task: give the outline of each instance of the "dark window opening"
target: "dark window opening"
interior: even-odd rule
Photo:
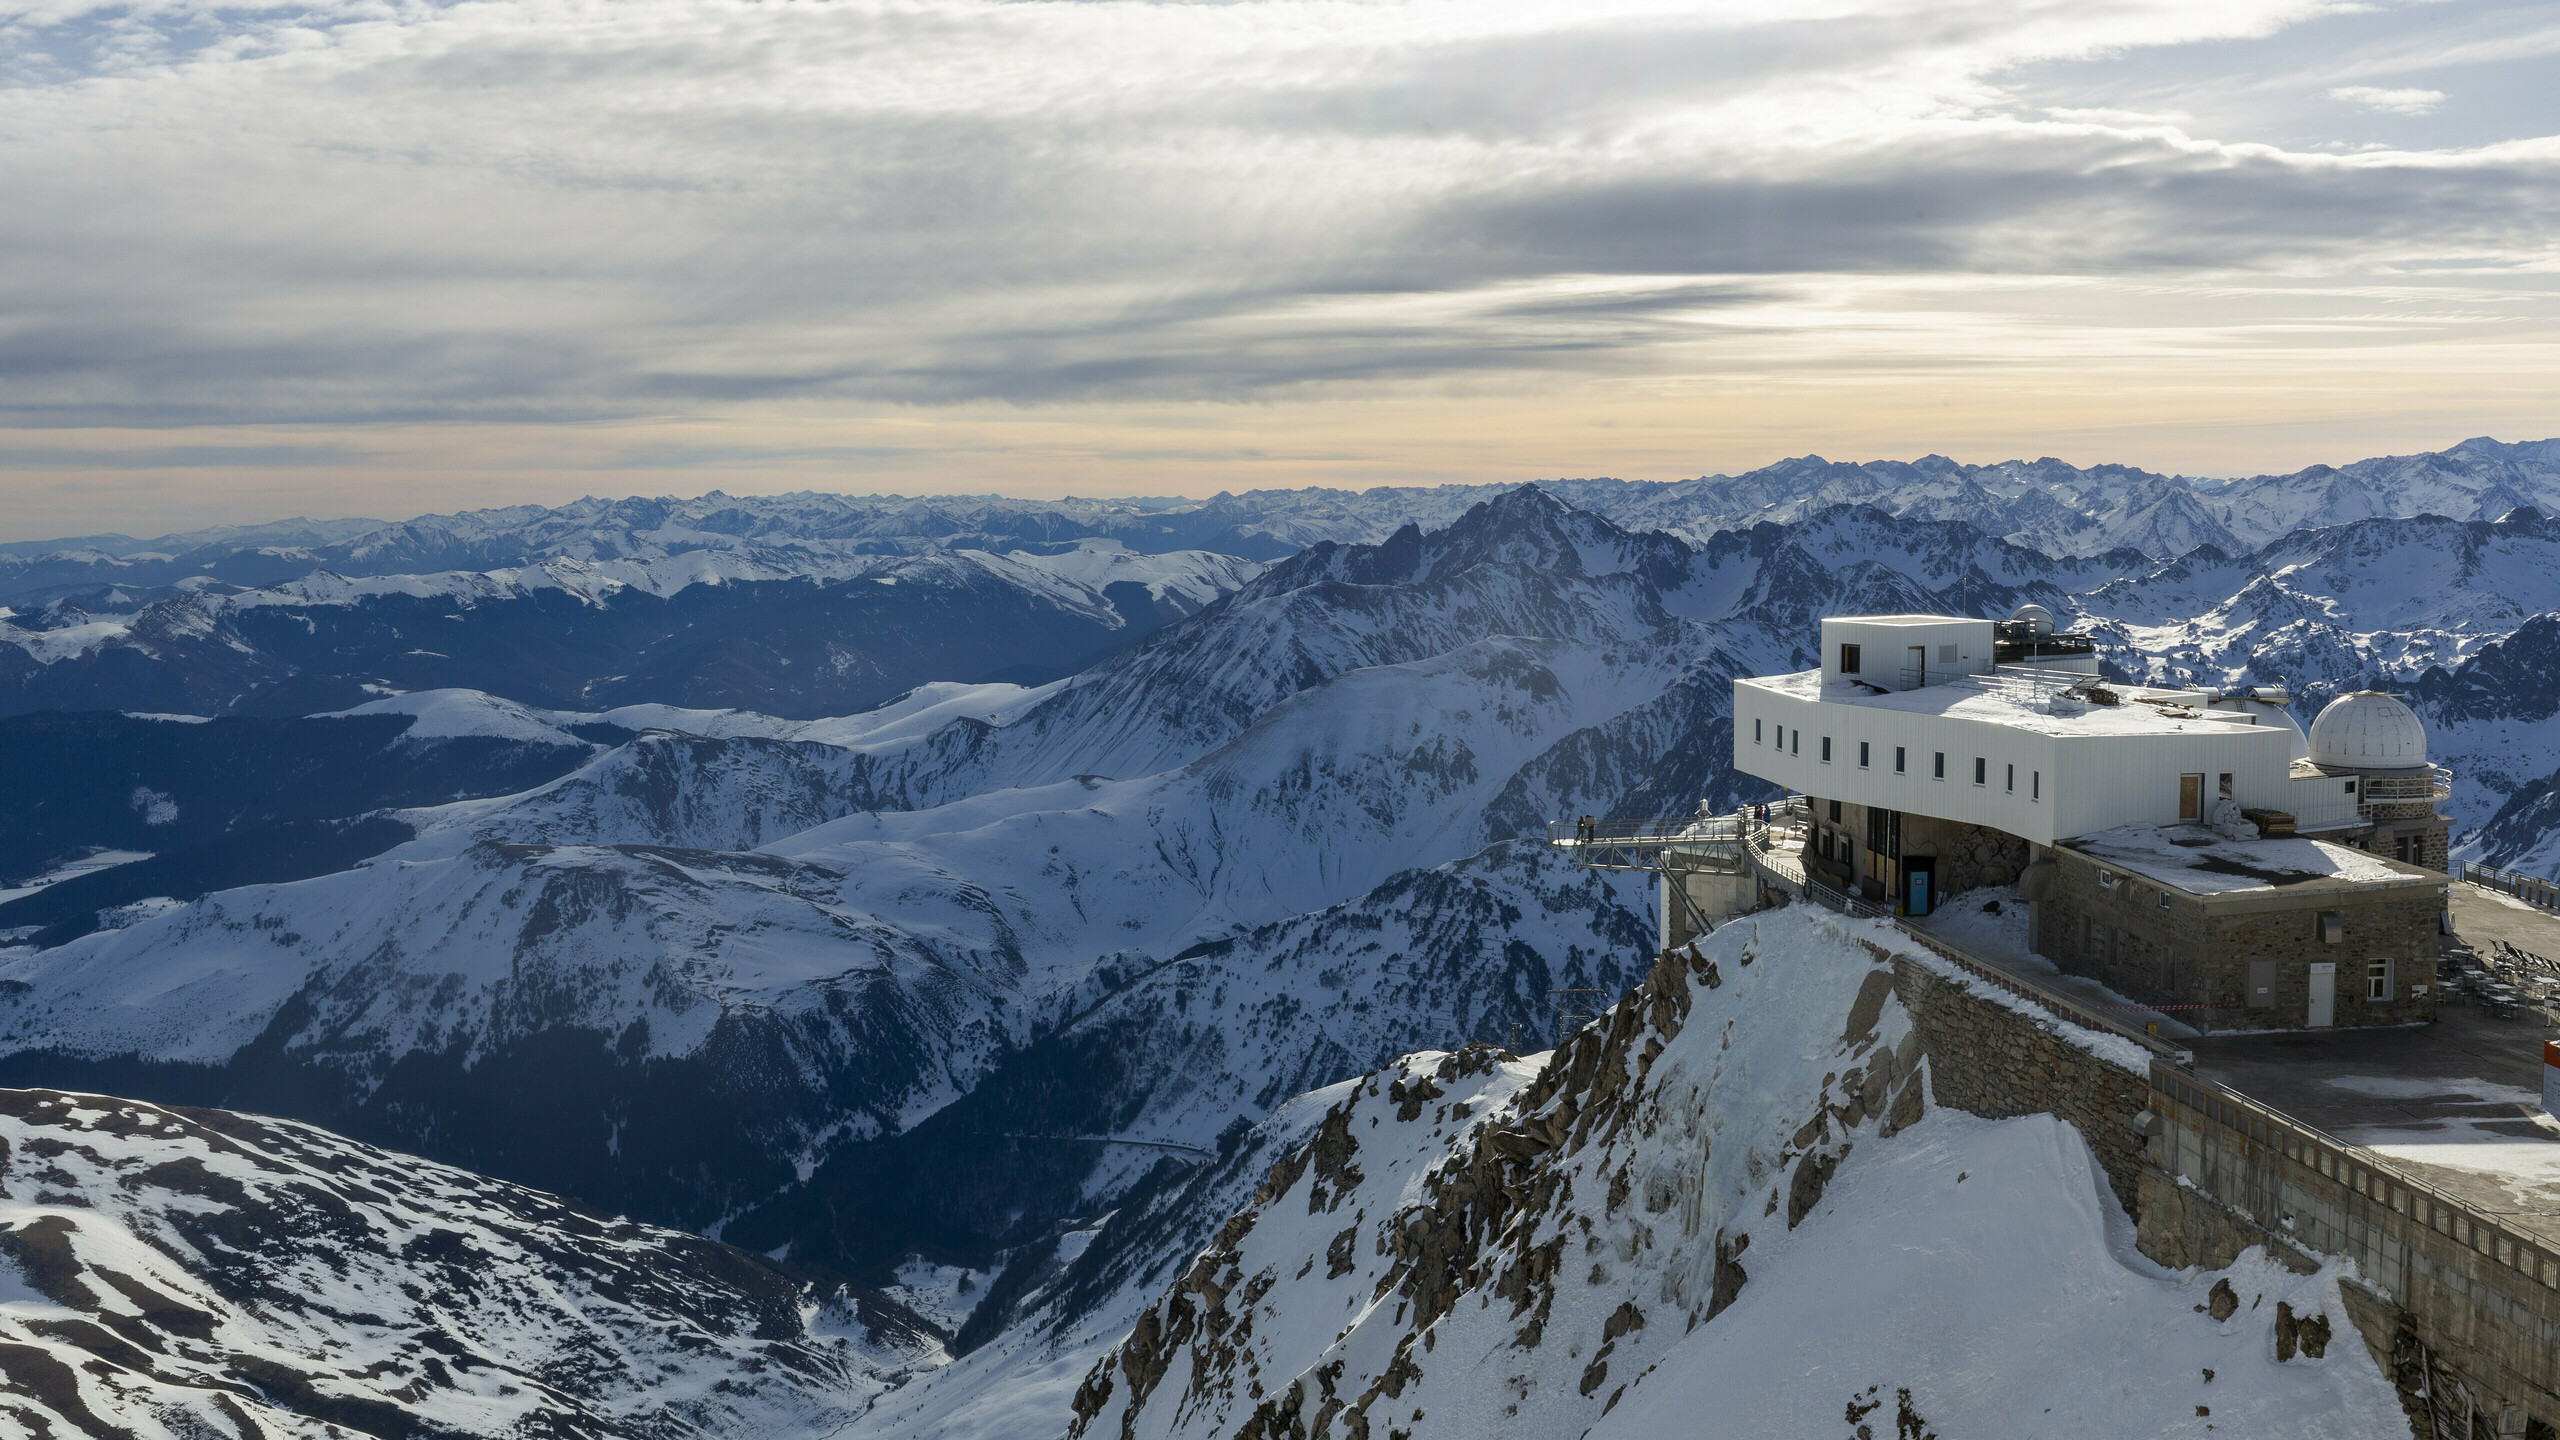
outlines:
[[[1861,662],[1860,646],[1856,644],[1842,644],[1840,648],[1840,672],[1844,674],[1856,674],[1860,672]]]

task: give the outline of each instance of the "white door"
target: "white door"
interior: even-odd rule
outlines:
[[[2313,962],[2310,967],[2308,1016],[2306,1021],[2311,1028],[2331,1027],[2334,1023],[2335,979],[2336,965],[2332,962]]]

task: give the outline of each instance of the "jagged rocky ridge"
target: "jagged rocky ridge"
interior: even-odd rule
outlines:
[[[5,1090],[0,1103],[0,1425],[22,1434],[145,1437],[551,1435],[652,1437],[828,1432],[848,1422],[900,1371],[939,1362],[949,1338],[881,1296],[838,1294],[824,1306],[765,1258],[692,1235],[611,1218],[559,1198],[369,1147],[293,1122],[46,1090]]]
[[[1332,1108],[1088,1373],[1073,1400],[1075,1437],[1481,1437],[1682,1434],[1705,1414],[1736,1433],[2152,1435],[2201,1416],[2250,1435],[2405,1435],[2397,1393],[2349,1330],[2311,1355],[2270,1340],[2275,1315],[2343,1316],[2334,1268],[2297,1277],[2252,1251],[2221,1275],[2165,1272],[2130,1251],[2130,1227],[2076,1131],[2048,1114],[1988,1122],[1931,1105],[1933,1065],[1895,994],[1881,930],[1793,910],[1734,922],[1689,952],[1666,956],[1626,1000],[1534,1067],[1488,1048],[1415,1055],[1326,1094]],[[2224,1289],[2259,1302],[2225,1309]],[[2032,1353],[2034,1365],[1977,1363]]]

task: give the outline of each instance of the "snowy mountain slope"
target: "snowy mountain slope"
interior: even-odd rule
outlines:
[[[1082,774],[1145,776],[1180,765],[1232,740],[1287,698],[1348,672],[1421,661],[1502,636],[1539,637],[1601,651],[1665,636],[1673,621],[1656,594],[1680,547],[1659,537],[1629,536],[1524,486],[1473,508],[1448,527],[1425,535],[1411,526],[1378,545],[1320,545],[1271,568],[1219,605],[1088,671],[993,738],[982,763],[991,783],[1040,784]]]
[[[805,1182],[734,1222],[722,1233],[739,1242],[871,1273],[914,1244],[956,1263],[986,1264],[1001,1249],[1037,1242],[1054,1225],[1112,1208],[1154,1168],[1223,1151],[1290,1095],[1362,1071],[1417,1045],[1547,1035],[1554,1025],[1556,986],[1620,992],[1650,940],[1649,888],[1637,877],[1591,875],[1532,846],[1502,846],[1462,862],[1396,876],[1356,900],[1189,949],[1130,975],[1106,974],[1061,1002],[1076,1008],[1029,1045],[1000,1059],[969,1093],[904,1133],[839,1147]]]
[[[22,958],[7,968],[27,988],[0,1018],[16,1075],[72,1073],[197,1096],[242,1096],[622,1205],[707,1223],[773,1185],[822,1133],[836,1141],[903,1127],[966,1089],[1026,1018],[1016,1005],[1082,979],[1098,959],[1137,946],[1163,955],[1230,924],[1273,921],[1375,885],[1417,855],[1471,843],[1481,800],[1548,735],[1646,692],[1649,672],[1588,657],[1560,677],[1507,641],[1405,673],[1357,671],[1198,765],[1152,781],[1003,792],[928,813],[856,816],[791,840],[781,856],[606,844],[506,845],[448,828],[354,870],[298,884],[227,892],[146,922]],[[607,1090],[569,1089],[551,1139],[536,1148],[510,1139],[482,1088],[508,1073],[555,1072]],[[716,1188],[670,1179],[674,1157],[621,1128],[662,1086],[692,1086],[665,1146],[716,1149],[728,1164]],[[698,753],[771,743],[651,737],[609,759]],[[554,803],[596,777],[593,768],[536,799]],[[383,1128],[440,1116],[437,1136]]]
[[[1023,1284],[1009,1296],[990,1296],[963,1328],[984,1333],[946,1366],[917,1370],[906,1383],[880,1396],[847,1433],[870,1440],[1054,1440],[1072,1420],[1071,1399],[1096,1359],[1127,1335],[1131,1326],[1232,1215],[1248,1206],[1273,1165],[1305,1142],[1331,1108],[1357,1081],[1346,1081],[1285,1101],[1213,1159],[1164,1162],[1102,1218],[1025,1247]]]
[[[755,708],[802,718],[849,713],[930,681],[1044,680],[1067,673],[1234,590],[1260,567],[1231,556],[1194,551],[1148,556],[1099,542],[1052,555],[953,550],[912,557],[861,553],[832,546],[686,552],[652,560],[555,559],[520,569],[346,578],[323,571],[265,588],[231,591],[205,584],[108,616],[63,600],[35,615],[0,615],[0,706],[15,712],[57,706],[211,712],[340,709],[392,691],[469,687],[552,708],[591,709],[632,701]]]
[[[2079,1135],[2049,1115],[1993,1122],[1933,1111],[1927,1061],[1855,925],[1790,909],[1725,926],[1690,959],[1665,960],[1638,990],[1527,1077],[1482,1054],[1409,1056],[1358,1083],[1088,1375],[1075,1400],[1075,1436],[1440,1435],[1664,1434],[1716,1414],[1758,1434],[1879,1433],[2154,1435],[2209,1407],[2254,1434],[2385,1437],[2406,1433],[2396,1392],[2350,1332],[2317,1356],[2274,1361],[2268,1307],[2215,1322],[2194,1307],[2215,1278],[2308,1312],[2343,1317],[2334,1269],[2295,1277],[2251,1251],[2223,1277],[2165,1272],[2131,1252],[2130,1228]],[[1968,1364],[2006,1334],[2049,1361],[2033,1366]]]
[[[874,717],[815,723],[662,709],[534,716],[540,724],[702,723],[726,738],[645,735],[533,794],[402,814],[423,838],[348,875],[236,893],[7,964],[32,998],[0,1014],[12,1074],[264,1104],[670,1219],[708,1225],[779,1192],[839,1148],[902,1132],[953,1102],[1051,1023],[1186,949],[1353,900],[1411,869],[1541,829],[1555,814],[1676,810],[1749,798],[1729,765],[1729,675],[1801,662],[1813,615],[1854,605],[2053,596],[2106,561],[2055,561],[1969,530],[1845,509],[1694,552],[1614,528],[1527,489],[1479,507],[1445,531],[1308,551],[1129,652],[1052,689],[920,691]],[[2453,544],[2486,584],[2521,596],[2547,542],[2525,520],[2416,527],[2400,544]],[[497,1098],[463,1079],[481,1071],[560,1076],[561,1144],[543,1155],[505,1136]],[[2170,608],[2205,584],[2267,577],[2193,557],[2100,593],[2131,608]],[[2394,602],[2353,585],[2313,623],[2340,661],[2313,685],[2366,673],[2357,606]],[[662,1149],[626,1145],[617,1120],[683,1084]],[[1368,1064],[1382,1040],[1336,1013],[1307,1051]],[[1322,1077],[1265,1057],[1247,1089],[1259,1105]],[[700,1150],[721,1155],[736,1181],[713,1189],[673,1178]],[[1242,1108],[1193,1114],[1187,1144],[1214,1137]],[[2323,552],[2306,542],[2285,583],[2318,583]],[[2415,619],[2462,625],[2458,595]],[[1503,877],[1517,908],[1542,882]]]
[[[813,1136],[894,1129],[963,1091],[1008,1037],[1002,999],[1017,979],[1018,955],[961,944],[924,908],[892,925],[836,901],[842,874],[763,855],[650,847],[459,845],[446,836],[444,855],[424,843],[320,879],[226,891],[133,925],[23,956],[7,967],[20,982],[0,1004],[8,1079],[60,1076],[105,1089],[284,1111],[626,1210],[704,1225],[787,1182]],[[962,887],[937,897],[948,906],[992,905]]]
[[[2299,675],[2312,683],[2358,674],[2415,675],[2434,665],[2454,666],[2534,616],[2560,609],[2560,524],[2527,509],[2501,521],[2381,520],[2295,534],[2247,557],[2245,573],[2228,566],[2184,566],[2173,579],[2130,581],[2083,598],[2073,608],[2092,618],[2116,622],[2115,633],[2158,665],[2198,676]],[[2125,613],[2154,623],[2124,623]]]
[[[856,810],[778,842],[769,837],[831,810],[884,802],[862,790],[874,754],[802,741],[648,735],[527,796],[403,813],[423,837],[346,874],[237,892],[8,963],[25,1003],[0,1009],[9,1073],[280,1108],[653,1215],[712,1224],[842,1145],[909,1127],[962,1092],[1041,1021],[1086,1003],[1105,970],[1127,977],[1190,946],[1362,896],[1419,861],[1480,849],[1485,807],[1550,747],[1653,700],[1687,664],[1688,632],[1650,607],[1640,578],[1535,581],[1519,560],[1494,558],[1416,585],[1356,585],[1346,624],[1310,655],[1365,660],[1355,641],[1378,608],[1438,618],[1394,639],[1402,647],[1553,622],[1576,638],[1489,636],[1403,664],[1350,667],[1286,697],[1210,753],[1149,777],[995,786],[925,811]],[[1215,607],[1150,652],[1172,670],[1229,664],[1230,607]],[[878,752],[910,757],[960,734],[985,751],[1081,685],[993,727],[969,717]],[[540,1075],[547,1142],[534,1147],[505,1112],[499,1078]],[[1279,1060],[1339,1053],[1361,1066],[1412,1039],[1380,1037],[1344,1011],[1345,1034]],[[1549,906],[1550,882],[1495,868],[1510,907]],[[1479,975],[1469,931],[1438,935],[1445,973]],[[1256,1074],[1248,1088],[1262,1106],[1312,1079]],[[623,1127],[673,1092],[664,1132],[644,1138]],[[1281,609],[1344,581],[1320,580],[1271,600]],[[687,1178],[716,1156],[719,1185]]]
[[[353,818],[385,807],[432,805],[462,797],[516,794],[571,771],[595,757],[596,746],[548,726],[534,725],[512,734],[422,735],[417,718],[390,714],[339,720],[232,717],[204,723],[102,712],[34,714],[0,719],[0,884],[51,868],[89,849],[143,850],[161,854],[207,845],[277,822]]]
[[[2560,442],[2548,440],[2510,444],[2479,436],[2440,452],[2370,458],[2339,467],[2315,466],[2288,476],[2256,476],[2209,489],[2205,499],[2245,545],[2261,545],[2300,530],[2334,526],[2368,518],[2437,515],[2463,520],[2497,520],[2519,505],[2532,505],[2555,514],[2555,476],[2560,476]]]
[[[763,1258],[687,1234],[611,1219],[544,1194],[361,1145],[294,1123],[51,1091],[0,1090],[0,1417],[17,1433],[140,1437],[561,1434],[649,1437],[827,1432],[848,1420],[902,1371],[941,1360],[944,1337],[873,1295],[824,1313]]]

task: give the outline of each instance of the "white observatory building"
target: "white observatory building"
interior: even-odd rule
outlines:
[[[2428,763],[2424,725],[2397,697],[2366,690],[2335,699],[2304,734],[2279,687],[2217,690],[2108,684],[2100,675],[2090,640],[2056,633],[2050,613],[2031,605],[2006,622],[1919,614],[1823,618],[1818,669],[1734,681],[1735,768],[1811,799],[1803,865],[1821,883],[1916,916],[1973,887],[2017,884],[2034,907],[2037,949],[2067,968],[2096,974],[2126,993],[2188,1002],[2201,993],[2261,1011],[2256,1024],[2395,1024],[2432,1013],[2433,943],[2446,862],[2448,777]]]

